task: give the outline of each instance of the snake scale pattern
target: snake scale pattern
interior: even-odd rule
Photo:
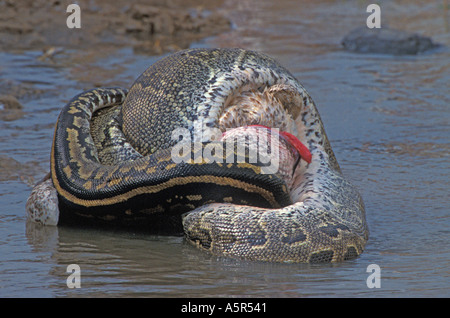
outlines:
[[[363,201],[356,188],[344,178],[332,150],[316,107],[311,97],[293,75],[272,58],[261,53],[239,49],[189,49],[170,55],[153,64],[138,78],[129,91],[119,88],[94,89],[78,95],[64,107],[58,120],[51,152],[50,175],[34,187],[27,203],[27,211],[31,219],[38,223],[51,224],[102,222],[126,226],[139,224],[151,230],[167,229],[171,232],[182,231],[187,239],[196,246],[217,255],[253,260],[277,262],[337,262],[356,257],[362,253],[369,235]],[[259,161],[250,163],[196,160],[179,162],[174,159],[172,151],[178,140],[172,136],[175,129],[184,129],[195,142],[189,153],[195,158],[211,145],[213,131],[223,131],[248,125],[260,125],[279,129],[293,135],[310,150],[311,161],[300,160],[290,177],[263,173],[264,163]],[[215,151],[214,155],[220,160],[226,154]],[[53,210],[57,216],[49,216]]]

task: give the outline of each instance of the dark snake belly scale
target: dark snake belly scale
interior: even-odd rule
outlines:
[[[172,215],[178,217],[183,211],[182,225],[186,238],[197,246],[216,254],[255,260],[287,262],[334,262],[355,257],[363,251],[368,235],[363,202],[358,192],[342,175],[327,138],[318,112],[310,96],[291,74],[270,57],[254,52],[236,49],[196,49],[178,52],[159,61],[146,70],[132,86],[129,93],[122,89],[96,89],[80,94],[65,106],[57,122],[51,156],[51,179],[37,185],[27,203],[29,215],[38,215],[52,195],[46,195],[56,189],[60,221],[75,215],[82,218],[127,224],[141,222]],[[269,119],[252,114],[245,118],[244,124],[280,125],[294,135],[308,147],[312,155],[312,163],[303,162],[294,170],[298,180],[293,189],[288,189],[285,182],[275,174],[261,174],[262,162],[245,163],[233,162],[226,164],[219,162],[175,162],[170,149],[177,143],[172,134],[175,129],[183,128],[190,132],[191,136],[199,136],[200,147],[191,148],[192,159],[209,145],[209,131],[214,128],[222,131],[235,125],[233,98],[247,91],[261,91],[272,88],[276,98],[284,107]],[[289,87],[291,91],[276,89],[279,85]]]

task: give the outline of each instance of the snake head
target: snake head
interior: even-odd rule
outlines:
[[[284,140],[290,147],[293,153],[296,158],[296,161],[293,166],[292,173],[292,178],[294,175],[297,167],[301,159],[305,160],[307,163],[311,163],[312,159],[312,155],[309,150],[297,137],[292,134],[285,131],[279,132],[279,136],[284,139]],[[268,129],[272,132],[271,128],[263,125],[251,125],[248,127],[262,127]]]
[[[295,149],[298,154],[297,160],[295,164],[294,165],[292,175],[294,175],[296,169],[299,163],[301,158],[305,160],[307,163],[311,163],[312,159],[312,156],[308,148],[296,137],[288,132],[282,131],[280,134],[280,136],[284,137],[287,142]]]
[[[285,131],[282,131],[278,134],[299,154],[298,161],[303,158],[307,163],[311,163],[312,159],[312,156],[309,150],[297,137],[292,134]],[[260,125],[251,125],[248,127],[263,127],[268,129],[271,130],[271,128],[266,126]],[[296,166],[299,163],[297,162]]]

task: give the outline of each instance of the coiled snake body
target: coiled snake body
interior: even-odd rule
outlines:
[[[52,150],[49,178],[36,185],[27,203],[28,215],[36,222],[51,224],[87,220],[124,225],[140,224],[153,229],[173,227],[175,232],[181,228],[188,240],[200,248],[216,254],[253,260],[284,262],[335,262],[356,257],[363,251],[368,235],[363,202],[357,190],[343,177],[327,138],[316,106],[307,92],[291,74],[271,58],[260,53],[238,49],[191,49],[172,54],[154,64],[141,75],[128,92],[120,88],[96,89],[80,94],[65,106],[57,122]],[[229,153],[213,148],[218,144],[217,135],[233,127],[240,133],[262,136],[258,126],[276,128],[290,136],[294,136],[309,149],[312,159],[297,161],[290,173],[296,152],[289,149],[289,142],[284,142],[286,158],[280,161],[279,171],[266,173],[267,162],[258,157],[255,161],[239,161],[237,146]],[[188,148],[188,159],[181,161],[174,156],[174,149],[184,151]],[[244,158],[248,159],[253,142],[246,141]],[[206,160],[207,152],[216,160]],[[57,216],[48,218],[51,210]]]

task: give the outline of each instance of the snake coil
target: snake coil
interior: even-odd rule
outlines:
[[[343,177],[324,130],[319,114],[313,101],[301,84],[284,68],[272,58],[260,53],[238,49],[191,49],[169,55],[151,66],[138,78],[129,91],[118,88],[95,89],[78,95],[64,107],[57,122],[51,154],[51,171],[49,179],[35,187],[27,203],[27,210],[31,216],[42,215],[43,209],[57,198],[60,223],[76,218],[121,224],[145,224],[150,227],[172,226],[174,220],[191,243],[214,254],[256,260],[282,262],[334,262],[352,258],[361,254],[368,238],[368,232],[363,201],[356,188]],[[296,176],[293,189],[287,189],[285,182],[275,174],[262,174],[263,163],[175,162],[171,150],[176,143],[171,132],[180,128],[204,137],[209,129],[222,129],[237,124],[236,114],[244,114],[237,100],[250,92],[268,95],[279,106],[263,111],[264,115],[247,112],[244,122],[258,120],[247,124],[262,124],[273,127],[282,126],[308,146],[312,156],[311,164],[301,163],[295,170]],[[208,145],[208,141],[201,139],[201,147],[191,148],[192,159]]]

